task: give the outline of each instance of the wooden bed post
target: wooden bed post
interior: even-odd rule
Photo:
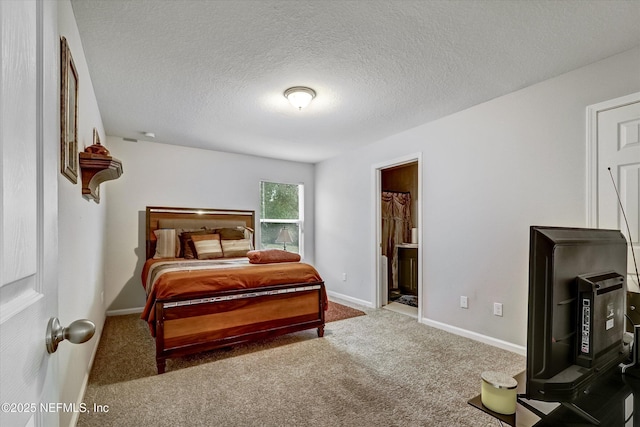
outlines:
[[[325,296],[326,291],[324,287],[324,282],[322,286],[319,290],[318,301],[319,299],[319,310],[321,322],[321,326],[317,328],[317,333],[318,337],[324,337],[325,317],[325,303],[327,303]]]
[[[157,358],[156,361],[157,368],[157,372],[158,374],[162,374],[165,373],[166,367],[166,359],[162,358]]]
[[[155,311],[156,311],[155,316],[156,350],[156,357],[157,373],[160,374],[164,373],[166,368],[166,358],[163,354],[164,344],[164,325],[163,302],[156,302]]]

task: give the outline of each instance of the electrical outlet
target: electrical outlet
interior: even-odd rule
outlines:
[[[342,276],[342,281],[347,281],[347,273],[343,273]]]
[[[468,300],[467,296],[461,296],[460,299],[460,307],[463,308],[467,309],[468,307]]]
[[[502,303],[500,303],[494,302],[494,306],[493,313],[495,316],[499,316],[502,317],[503,315],[503,307]]]

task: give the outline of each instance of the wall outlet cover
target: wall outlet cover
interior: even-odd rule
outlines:
[[[498,302],[494,303],[494,309],[493,311],[494,315],[498,316],[502,316],[503,314],[503,307],[502,303],[496,303]]]
[[[463,308],[468,308],[468,300],[467,296],[461,296],[460,299],[460,307]]]

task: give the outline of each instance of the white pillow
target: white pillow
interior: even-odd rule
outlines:
[[[160,229],[154,230],[154,234],[156,237],[156,252],[153,257],[154,259],[171,258],[179,257],[180,247],[175,229]]]

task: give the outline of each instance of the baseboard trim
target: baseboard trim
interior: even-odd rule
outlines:
[[[144,311],[144,307],[135,307],[137,308],[123,309],[113,310],[109,310],[106,312],[106,316],[116,316],[134,314],[142,313]]]
[[[422,318],[421,323],[461,336],[468,338],[487,344],[524,356],[526,356],[526,347],[518,345],[505,341],[460,328],[436,321],[425,318]]]
[[[84,401],[85,394],[88,386],[88,381],[90,376],[97,352],[103,331],[104,331],[105,322],[103,322],[101,329],[100,327],[99,333],[96,337],[96,341],[88,366],[88,368],[85,374],[75,407],[81,407]],[[80,412],[75,410],[68,426],[75,427],[79,419]]]
[[[370,308],[374,308],[373,304],[370,302],[355,298],[342,294],[333,291],[327,290],[327,292],[328,296],[342,300],[346,302],[366,307]]]

